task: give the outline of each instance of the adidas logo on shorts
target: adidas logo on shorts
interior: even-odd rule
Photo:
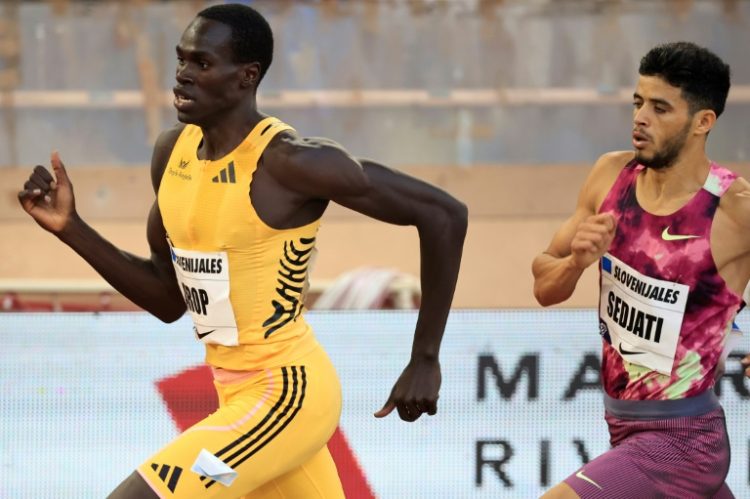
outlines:
[[[172,492],[174,492],[183,469],[178,466],[171,467],[170,465],[164,464],[160,465],[152,462],[151,467],[156,473],[158,469],[158,477],[167,484],[168,489]]]

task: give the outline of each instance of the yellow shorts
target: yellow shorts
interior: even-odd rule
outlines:
[[[231,384],[214,383],[219,397],[219,409],[187,430],[141,465],[137,471],[160,497],[165,498],[312,498],[345,498],[335,466],[326,445],[337,426],[341,410],[341,390],[337,374],[323,349],[319,346],[292,365],[259,371],[250,378]]]

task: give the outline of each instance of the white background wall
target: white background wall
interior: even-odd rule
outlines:
[[[392,499],[417,498],[535,498],[546,488],[541,479],[545,465],[550,486],[580,467],[581,459],[574,441],[580,441],[591,459],[609,448],[599,389],[582,389],[569,401],[563,397],[586,355],[598,356],[600,343],[593,310],[551,310],[543,311],[455,311],[451,316],[442,349],[443,382],[438,415],[408,425],[394,416],[377,421],[371,414],[381,407],[408,357],[415,316],[413,312],[358,312],[308,313],[309,319],[336,366],[343,381],[344,409],[340,425],[377,497]],[[203,354],[186,318],[166,326],[144,314],[4,314],[0,316],[0,333],[4,339],[0,363],[0,498],[77,498],[104,497],[124,477],[178,432],[154,383],[201,363]],[[722,400],[726,412],[733,454],[728,482],[738,498],[750,498],[750,422],[747,398],[741,398],[729,379],[724,378]],[[491,372],[478,370],[478,357],[495,360],[507,384],[523,355],[538,362],[538,397],[528,399],[529,377],[523,377],[507,400],[502,397]],[[506,441],[484,447],[484,459],[510,458],[499,468],[512,485],[506,486],[490,465],[481,467],[482,485],[477,485],[477,441]],[[597,372],[588,369],[580,379],[589,384],[596,384]],[[728,375],[740,371],[737,360],[729,363]],[[486,380],[484,398],[478,394],[481,375]],[[738,322],[746,330],[750,319],[743,313]],[[747,339],[739,348],[747,352]],[[746,394],[749,382],[740,385]]]

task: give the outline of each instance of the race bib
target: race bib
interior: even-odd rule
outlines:
[[[625,360],[654,370],[667,375],[671,374],[689,292],[689,286],[682,284],[656,279],[642,274],[611,255],[606,253],[601,260],[601,296],[599,313],[601,333]]]
[[[230,293],[228,258],[226,252],[202,252],[179,249],[170,244],[171,254],[179,285],[189,312],[193,320],[196,337],[204,343],[218,344],[228,346],[238,346],[238,332],[235,318],[229,297]]]

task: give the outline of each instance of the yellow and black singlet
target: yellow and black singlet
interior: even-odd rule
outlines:
[[[301,315],[309,268],[313,254],[319,220],[298,228],[280,230],[270,227],[259,218],[250,201],[253,174],[264,150],[276,133],[293,128],[274,118],[267,118],[259,122],[239,146],[221,159],[210,161],[197,159],[197,151],[202,139],[202,131],[198,126],[187,125],[179,136],[163,174],[158,194],[158,202],[171,247],[172,258],[181,291],[194,323],[195,335],[206,345],[206,361],[211,365],[225,369],[252,370],[283,365],[312,350],[317,344],[310,327]]]

